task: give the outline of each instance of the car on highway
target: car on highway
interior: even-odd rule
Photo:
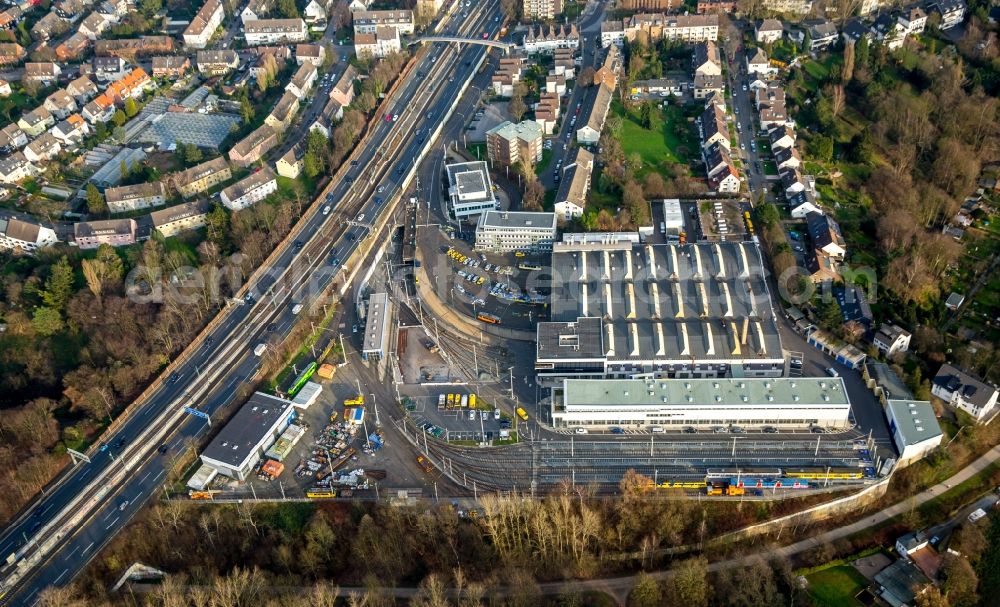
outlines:
[[[169,379],[169,383],[173,384],[177,382],[180,378],[179,373],[175,372],[170,375]]]
[[[322,210],[322,214],[325,216],[329,215],[329,214],[331,210],[331,206],[329,205],[325,205]]]
[[[765,433],[774,434],[774,433],[778,433],[778,429],[776,427],[770,426],[766,426],[761,430]]]
[[[362,222],[365,218],[365,214],[363,213],[361,213],[357,215],[356,220],[358,222]]]
[[[340,259],[335,257],[331,259],[330,264],[335,267],[339,265],[340,265]]]
[[[575,433],[578,434],[587,434],[588,432],[589,431],[585,428],[579,427],[575,429]]]
[[[275,332],[277,329],[277,324],[275,323],[271,323],[267,325],[266,330],[268,332]]]
[[[376,206],[382,204],[384,198],[377,196],[374,198],[374,203]]]
[[[684,433],[690,434],[694,434],[698,432],[697,429],[691,426],[685,426],[682,431]]]
[[[394,114],[392,117],[392,121],[394,122],[398,120],[399,116],[398,114]]]
[[[745,431],[742,427],[738,426],[733,426],[730,428],[730,432],[734,434],[741,434],[745,433]]]
[[[294,247],[296,251],[297,251],[301,250],[304,246],[303,242],[298,240],[294,242]]]
[[[163,455],[167,453],[169,449],[169,448],[168,444],[164,443],[158,449],[159,454]]]
[[[613,434],[624,434],[625,432],[624,428],[618,427],[611,427],[609,431]]]
[[[124,500],[126,501],[121,502],[119,506],[119,510],[122,511],[126,510],[129,504],[129,500]]]
[[[718,434],[727,432],[726,428],[722,426],[716,426],[714,427],[713,428],[713,432]]]
[[[347,232],[346,238],[350,241],[355,241],[357,237],[353,232],[349,232],[348,234]]]
[[[821,434],[825,433],[825,430],[821,427],[817,426],[813,426],[809,428],[812,433]]]
[[[379,193],[383,193],[385,190],[385,185],[381,185],[377,188],[377,192]]]
[[[392,115],[387,113],[384,118],[385,121],[387,122],[391,122],[392,120]]]

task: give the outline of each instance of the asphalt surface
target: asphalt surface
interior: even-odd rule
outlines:
[[[75,467],[0,535],[0,555],[31,556],[39,543],[58,542],[52,554],[0,598],[2,604],[33,604],[42,587],[70,582],[106,542],[126,524],[151,496],[161,493],[167,460],[187,439],[200,437],[207,429],[205,420],[190,415],[179,419],[166,442],[169,449],[167,457],[156,453],[160,443],[136,442],[149,428],[160,429],[173,422],[176,409],[188,404],[210,415],[235,400],[238,388],[254,380],[261,367],[261,359],[252,353],[256,345],[285,334],[296,319],[291,310],[295,303],[311,301],[342,274],[343,266],[330,264],[332,258],[349,259],[372,230],[372,223],[385,213],[404,176],[420,153],[430,129],[438,124],[485,52],[483,46],[438,44],[423,54],[416,68],[433,75],[424,79],[411,76],[401,85],[389,110],[400,117],[394,123],[379,119],[354,157],[358,164],[348,172],[348,180],[336,182],[325,196],[335,210],[328,215],[316,213],[302,219],[302,245],[286,247],[247,291],[251,298],[232,305],[208,340],[199,343],[170,379],[164,379],[107,441],[110,448],[97,452],[91,463]],[[92,496],[92,482],[127,464],[130,468],[122,485],[103,487],[93,498],[101,503],[81,527],[70,526],[63,510],[80,495]],[[452,24],[445,30],[478,37],[484,29],[494,36],[500,25],[492,20],[493,1],[471,9],[467,18]],[[8,565],[3,572],[7,577],[14,569]],[[272,334],[265,330],[269,324],[276,326]],[[432,71],[439,58],[441,70]]]

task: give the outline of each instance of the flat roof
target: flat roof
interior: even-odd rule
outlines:
[[[222,463],[237,469],[258,449],[269,439],[272,430],[289,412],[293,405],[290,401],[256,391],[218,434],[202,453],[202,457]]]
[[[488,210],[480,215],[477,228],[495,228],[520,229],[536,228],[556,229],[557,222],[555,213],[547,212],[513,212]]]
[[[564,401],[567,406],[649,406],[707,404],[722,407],[761,405],[790,405],[798,407],[811,404],[820,404],[824,406],[850,405],[842,378],[754,378],[730,379],[716,378],[709,379],[564,379]]]
[[[627,242],[556,242],[551,256],[552,285],[550,304],[552,322],[538,324],[538,344],[549,343],[564,330],[561,325],[589,317],[601,319],[606,359],[613,360],[782,359],[781,343],[769,296],[759,250],[754,243],[634,244]],[[575,358],[570,351],[562,350],[559,358]],[[541,344],[537,353],[545,359]]]
[[[369,299],[363,347],[362,351],[366,353],[373,353],[381,355],[385,355],[391,317],[391,305],[387,293],[373,293]]]
[[[936,419],[932,406],[926,401],[904,400],[888,400],[887,407],[891,412],[891,417],[895,422],[895,426],[905,446],[917,444],[930,439],[941,437],[942,431]]]
[[[897,399],[900,400],[912,400],[913,396],[909,389],[899,376],[894,372],[890,366],[885,363],[879,362],[872,359],[867,359],[864,364],[870,376],[885,393],[887,400]]]

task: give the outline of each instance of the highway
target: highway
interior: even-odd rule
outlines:
[[[400,192],[428,145],[431,132],[440,124],[487,52],[483,46],[435,44],[419,51],[416,62],[388,104],[389,121],[379,114],[347,165],[320,195],[334,210],[326,216],[315,207],[296,225],[299,241],[280,250],[254,276],[254,281],[224,310],[208,336],[192,345],[175,365],[169,378],[162,378],[144,401],[136,403],[127,418],[106,439],[107,448],[91,452],[92,461],[71,469],[0,535],[0,551],[10,563],[3,569],[4,589],[0,604],[33,604],[42,587],[70,582],[109,539],[123,527],[152,496],[161,494],[168,462],[192,439],[202,438],[208,427],[203,419],[185,414],[180,408],[189,405],[209,415],[247,395],[243,389],[257,379],[263,361],[252,353],[257,343],[275,344],[297,319],[291,310],[295,303],[311,303],[352,269],[342,263],[367,244],[366,240],[381,229],[380,220],[390,215]],[[495,1],[479,3],[444,29],[446,33],[478,39],[484,31],[494,38],[498,29]],[[158,453],[159,445],[167,445],[167,454]],[[263,356],[272,356],[273,346]]]

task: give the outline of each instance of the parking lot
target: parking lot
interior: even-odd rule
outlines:
[[[409,415],[415,424],[430,436],[452,443],[493,443],[510,438],[510,432],[514,424],[512,418],[507,414],[502,412],[492,400],[479,397],[466,386],[457,386],[450,387],[435,387],[422,396],[409,396]]]

